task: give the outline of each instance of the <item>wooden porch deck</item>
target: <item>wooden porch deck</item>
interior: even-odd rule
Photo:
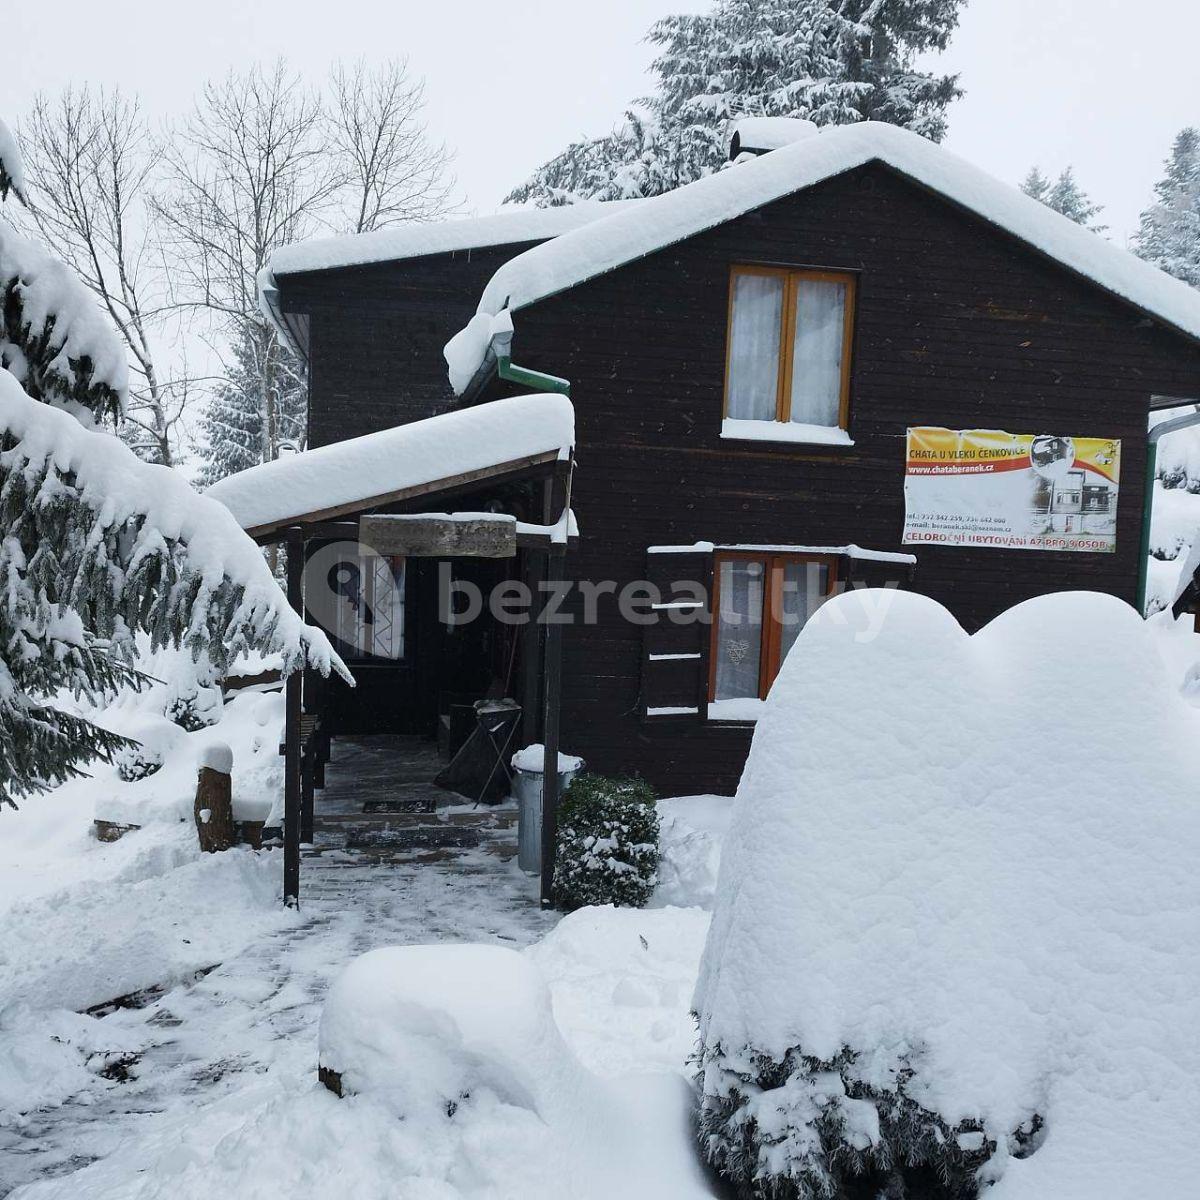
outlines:
[[[363,735],[334,738],[324,787],[315,793],[313,846],[310,854],[376,861],[444,861],[456,852],[479,849],[507,861],[517,853],[516,807],[509,803],[494,807],[473,804],[469,798],[434,785],[433,779],[443,765],[434,741],[417,736],[389,735]]]

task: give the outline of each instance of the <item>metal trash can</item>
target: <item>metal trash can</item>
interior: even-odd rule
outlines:
[[[518,865],[523,872],[536,875],[541,871],[542,790],[542,769],[520,765],[526,752],[519,752],[513,759],[513,793],[518,802]],[[577,766],[569,770],[560,770],[558,778],[560,798],[577,774],[584,769],[583,760],[576,759]]]

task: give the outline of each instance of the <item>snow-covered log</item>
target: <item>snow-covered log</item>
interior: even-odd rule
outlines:
[[[128,366],[124,344],[108,322],[94,296],[68,266],[16,231],[0,216],[0,363],[18,380],[28,395],[87,415],[86,420],[118,417],[125,407],[128,389]]]
[[[1200,1152],[1186,1132],[1200,1120],[1200,1044],[1195,1035],[1195,998],[1200,982],[1200,881],[1200,718],[1164,669],[1152,631],[1131,608],[1112,597],[1083,593],[1047,595],[1019,605],[970,638],[944,608],[919,595],[865,591],[833,599],[801,633],[766,702],[740,785],[695,1001],[701,1024],[701,1122],[707,1156],[750,1194],[827,1199],[857,1175],[862,1195],[988,1196],[991,1200],[1084,1200],[1191,1195],[1200,1172]],[[902,1190],[923,1170],[942,1182],[927,1190]]]

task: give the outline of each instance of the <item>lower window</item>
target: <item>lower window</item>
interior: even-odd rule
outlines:
[[[397,556],[362,555],[356,560],[346,560],[337,565],[332,583],[337,593],[337,626],[335,634],[345,653],[354,658],[377,658],[395,661],[403,659],[405,650],[405,558]]]
[[[799,557],[795,555],[738,553],[717,554],[714,566],[714,619],[712,636],[709,717],[719,719],[750,719],[768,692],[803,625],[831,593],[836,581],[836,559],[830,556]]]

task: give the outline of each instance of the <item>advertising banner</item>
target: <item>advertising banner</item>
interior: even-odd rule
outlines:
[[[993,430],[956,431],[923,426],[907,430],[904,544],[1105,553],[1115,551],[1121,444],[1119,440],[1047,435],[1022,435]]]

